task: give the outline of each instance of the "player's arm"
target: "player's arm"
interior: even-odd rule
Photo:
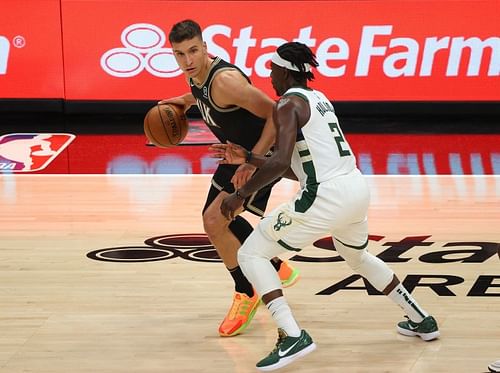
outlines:
[[[290,167],[282,174],[283,179],[284,178],[286,178],[291,180],[298,181],[298,178]]]
[[[217,105],[222,107],[237,106],[244,108],[260,118],[265,118],[266,122],[260,138],[251,151],[258,155],[263,155],[267,153],[275,141],[276,130],[272,120],[274,101],[265,94],[265,93],[249,83],[238,70],[227,70],[216,75],[212,83],[211,94]]]
[[[239,189],[239,195],[244,198],[249,196],[277,178],[285,174],[289,169],[297,135],[297,130],[301,125],[300,111],[303,105],[303,100],[293,97],[292,98],[284,97],[275,106],[273,116],[275,122],[278,129],[276,146],[272,155],[260,166],[259,170],[243,187]],[[261,159],[250,160],[250,163],[261,163]]]
[[[214,78],[211,89],[211,95],[217,105],[223,107],[236,106],[241,107],[249,111],[258,117],[266,119],[266,122],[259,139],[251,150],[255,155],[265,155],[274,143],[276,131],[272,118],[272,110],[274,103],[267,95],[249,83],[241,73],[234,69],[219,72]],[[245,184],[255,171],[255,167],[249,164],[243,164],[237,170],[231,180],[235,187],[238,188]]]
[[[282,98],[278,103],[273,112],[274,121],[277,127],[277,140],[275,150],[271,156],[265,159],[261,156],[251,157],[247,160],[252,164],[259,166],[259,172],[255,173],[245,184],[234,193],[226,197],[221,204],[221,213],[228,219],[234,219],[236,212],[242,205],[244,200],[249,196],[285,173],[289,168],[297,134],[297,128],[305,123],[299,111],[307,111],[309,116],[309,108],[302,99],[296,98]],[[300,103],[296,100],[303,101]]]
[[[166,99],[164,99],[158,102],[158,104],[170,104],[168,103],[180,105],[184,107],[184,111],[187,111],[191,106],[196,104],[196,100],[191,92],[188,92],[183,95]]]
[[[208,148],[212,152],[210,156],[218,159],[218,164],[235,164],[240,165],[249,162],[253,165],[259,168],[267,161],[267,157],[261,155],[257,155],[250,151],[244,148],[240,145],[229,142],[225,144],[213,144]],[[293,171],[290,166],[283,174],[282,177],[293,180],[299,180]]]

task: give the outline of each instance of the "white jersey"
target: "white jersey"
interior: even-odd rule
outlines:
[[[324,94],[318,91],[306,88],[290,88],[283,96],[297,95],[308,102],[311,115],[306,124],[298,130],[296,143],[291,162],[291,167],[298,178],[302,189],[333,179],[338,176],[349,174],[356,168],[356,159],[350,147],[343,134],[331,103]]]

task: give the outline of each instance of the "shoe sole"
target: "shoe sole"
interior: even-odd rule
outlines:
[[[278,369],[279,369],[290,364],[298,359],[303,357],[314,351],[316,349],[316,345],[314,342],[309,345],[300,351],[293,355],[289,357],[285,357],[280,359],[278,363],[271,365],[263,367],[256,367],[258,370],[263,371],[272,371]]]
[[[500,362],[496,362],[492,364],[491,364],[488,366],[488,370],[493,373],[499,373],[500,371]]]
[[[261,302],[260,298],[255,304],[254,307],[250,313],[248,317],[248,319],[246,323],[242,324],[242,326],[230,334],[223,333],[219,331],[219,335],[222,337],[232,337],[237,335],[243,332],[248,326],[252,320]]]
[[[397,329],[398,333],[402,334],[403,335],[412,337],[417,336],[424,340],[425,341],[430,341],[436,339],[440,336],[440,332],[438,331],[433,332],[429,333],[420,333],[411,331],[407,329],[402,328],[398,326]]]

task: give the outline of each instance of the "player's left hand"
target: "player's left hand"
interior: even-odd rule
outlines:
[[[236,214],[237,216],[236,211],[241,209],[243,205],[244,201],[244,200],[238,197],[235,192],[224,198],[221,204],[221,213],[229,220],[234,220]]]
[[[244,163],[239,166],[232,178],[231,181],[236,189],[238,189],[242,187],[251,177],[255,171],[256,167],[248,163]]]
[[[228,141],[227,144],[213,144],[208,148],[212,153],[210,156],[213,158],[219,158],[218,164],[241,164],[245,163],[247,153],[246,149],[241,146],[237,144],[232,143]]]

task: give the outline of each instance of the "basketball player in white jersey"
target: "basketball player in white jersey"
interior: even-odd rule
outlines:
[[[391,269],[381,260],[367,251],[368,240],[367,213],[369,202],[369,190],[364,178],[356,166],[355,157],[343,134],[331,103],[325,95],[308,87],[306,82],[314,78],[310,68],[318,66],[314,54],[305,44],[293,42],[280,46],[272,57],[271,72],[272,84],[280,98],[274,109],[273,116],[277,131],[276,151],[268,158],[256,155],[236,144],[219,144],[212,147],[215,157],[221,158],[220,162],[238,164],[247,161],[261,169],[246,184],[224,199],[221,208],[223,215],[232,220],[246,197],[277,177],[284,176],[290,167],[300,182],[301,189],[292,200],[279,206],[264,218],[238,251],[238,261],[244,273],[262,297],[278,327],[278,341],[274,350],[266,357],[257,363],[257,368],[264,371],[274,370],[284,366],[314,350],[316,346],[308,333],[299,327],[283,294],[280,281],[268,259],[287,251],[297,252],[319,239],[329,235],[333,237],[336,250],[353,270],[360,274],[402,308],[407,315],[407,320],[399,323],[396,329],[403,335],[418,336],[427,341],[437,338],[440,334],[435,319],[419,306],[410,293],[405,289]]]

